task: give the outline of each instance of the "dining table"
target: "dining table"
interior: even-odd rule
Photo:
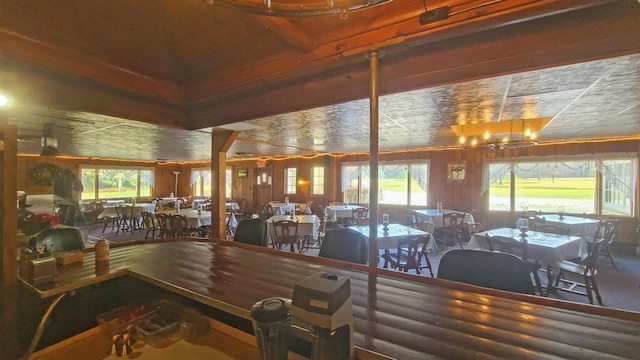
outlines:
[[[443,226],[443,215],[450,213],[462,213],[464,212],[454,210],[446,209],[439,210],[435,209],[421,209],[417,210],[414,210],[419,219],[425,222],[433,225],[437,227]],[[465,215],[463,221],[465,223],[471,224],[475,222],[473,215],[469,213],[464,213]]]
[[[128,206],[133,207],[133,215],[141,215],[142,212],[148,212],[152,213],[155,212],[156,206],[154,203],[136,203],[126,204],[123,202],[120,206]],[[99,215],[98,213],[97,219],[102,219],[106,217],[114,217],[118,215],[115,206],[111,207],[104,207],[103,211]]]
[[[300,205],[307,205],[303,203],[288,202],[290,203],[282,202],[272,202],[270,204],[272,208],[275,215],[285,215],[289,214]],[[307,206],[305,209],[305,215],[311,215],[312,213],[310,207]]]
[[[184,215],[187,219],[187,223],[189,227],[198,228],[205,226],[210,226],[212,223],[211,211],[204,210],[200,211],[191,209],[180,209],[176,212],[175,210],[171,209],[166,209],[156,211],[160,213],[175,214]],[[235,214],[231,213],[231,227],[236,228],[238,223]],[[229,221],[228,214],[225,221]]]
[[[105,208],[111,208],[125,204],[125,200],[119,199],[115,199],[113,200],[108,200],[104,201],[103,206]]]
[[[593,236],[597,229],[600,220],[592,218],[569,215],[560,216],[559,214],[545,214],[537,216],[540,218],[546,223],[557,225],[569,229],[570,235],[583,236]],[[519,228],[522,220],[520,217],[516,222],[516,228]]]
[[[360,209],[365,207],[358,205],[331,205],[325,207],[325,215],[327,215],[328,220],[332,222],[336,222],[340,219],[353,217],[353,209]]]
[[[289,215],[274,215],[268,219],[267,222],[268,235],[271,237],[275,235],[273,224],[275,221],[286,220],[292,220],[298,222],[298,227],[297,234],[300,236],[312,236],[315,242],[318,240],[320,226],[321,222],[319,218],[315,215],[297,215],[293,218]]]
[[[559,263],[564,260],[575,259],[585,259],[588,255],[588,247],[586,241],[579,236],[548,233],[529,230],[523,232],[522,230],[513,228],[499,228],[476,233],[472,236],[465,249],[480,250],[490,250],[489,246],[486,240],[487,236],[505,238],[520,242],[522,241],[524,236],[527,241],[527,257],[531,260],[538,260],[546,264],[547,270],[548,284],[547,293],[551,290],[554,277],[559,273]]]

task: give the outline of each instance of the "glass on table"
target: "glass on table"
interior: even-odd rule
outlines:
[[[389,218],[389,214],[383,214],[382,217],[382,222],[383,226],[385,229],[388,228],[389,222],[390,222]]]

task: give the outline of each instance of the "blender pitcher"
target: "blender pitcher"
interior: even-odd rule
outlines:
[[[251,309],[252,322],[258,348],[261,356],[261,360],[286,360],[288,356],[289,344],[289,338],[291,331],[292,318],[290,312],[291,300],[280,298],[269,298],[260,301],[253,305]]]

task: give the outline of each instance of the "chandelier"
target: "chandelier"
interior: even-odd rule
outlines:
[[[459,145],[465,149],[469,148],[500,149],[512,149],[533,146],[538,144],[537,132],[545,126],[552,118],[548,117],[547,118],[523,119],[494,122],[457,125],[451,127],[457,136]]]
[[[340,15],[341,18],[346,19],[348,13],[382,4],[393,0],[204,0],[209,4],[243,12],[261,15],[292,17],[301,17],[331,15]]]

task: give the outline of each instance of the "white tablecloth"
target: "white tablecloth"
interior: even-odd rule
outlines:
[[[201,205],[203,210],[208,202],[209,204],[211,200],[207,199],[195,199],[193,200],[192,201],[192,206],[191,204],[192,209],[197,210],[199,205]]]
[[[394,223],[388,225],[386,232],[382,224],[378,224],[377,235],[377,245],[378,249],[383,249],[387,250],[392,249],[396,249],[398,245],[398,240],[407,237],[425,237],[430,235],[430,233],[424,231],[400,224],[392,224]],[[359,232],[369,239],[369,225],[361,225],[359,226],[351,226],[349,228]]]
[[[125,206],[133,206],[134,215],[140,215],[141,212],[146,212],[155,213],[155,204],[151,203],[137,203],[135,204],[128,204]],[[101,219],[105,217],[110,217],[117,216],[116,207],[105,207],[103,211],[99,214],[97,218]],[[124,203],[121,205],[125,205]]]
[[[106,200],[103,205],[104,208],[114,207],[116,206],[123,205],[125,204],[125,200]]]
[[[356,205],[335,205],[331,206],[325,206],[325,215],[327,215],[329,221],[335,222],[341,218],[351,218],[353,215],[353,210],[363,208],[362,206]]]
[[[594,236],[600,220],[589,218],[563,215],[562,220],[558,214],[545,214],[538,217],[543,218],[545,222],[567,228],[570,230],[570,235],[583,236],[585,235],[590,236]],[[521,218],[519,218],[516,223],[516,227],[519,228]]]
[[[319,234],[320,220],[316,215],[297,215],[294,219],[298,221],[298,229],[297,234],[300,236],[310,235],[313,236],[314,240],[317,240]],[[275,215],[270,218],[267,221],[268,232],[269,236],[275,236],[273,228],[273,222],[281,220],[290,220],[290,215]]]
[[[578,258],[584,259],[588,254],[587,244],[583,239],[577,236],[552,234],[532,231],[528,231],[526,234],[528,244],[527,253],[527,258],[540,260],[553,268],[555,275],[559,272],[558,263],[563,260]],[[474,234],[470,240],[466,248],[476,250],[489,250],[485,237],[487,233],[494,237],[502,237],[521,241],[521,233],[519,229],[505,228],[500,228]]]
[[[300,203],[294,203],[290,202],[289,204],[283,203],[271,203],[272,209],[273,209],[273,213],[279,215],[286,215],[291,213],[295,207],[299,206],[304,204]],[[311,209],[307,206],[304,213],[310,215],[311,213]]]
[[[198,210],[188,209],[181,209],[177,212],[174,210],[163,210],[157,211],[163,213],[184,215],[187,219],[187,223],[189,227],[198,228],[202,226],[208,226],[212,225],[211,211],[202,211],[198,214]],[[237,220],[234,214],[231,220],[231,225],[233,228],[237,227]],[[228,218],[226,216],[225,221],[225,225]]]
[[[435,209],[426,209],[422,210],[415,210],[416,214],[420,219],[437,227],[443,227],[443,214],[452,213],[456,212],[460,213],[460,211],[451,210],[447,209],[443,209],[442,212],[439,212]],[[466,213],[463,222],[466,223],[473,223],[475,222],[473,217],[470,213]]]

